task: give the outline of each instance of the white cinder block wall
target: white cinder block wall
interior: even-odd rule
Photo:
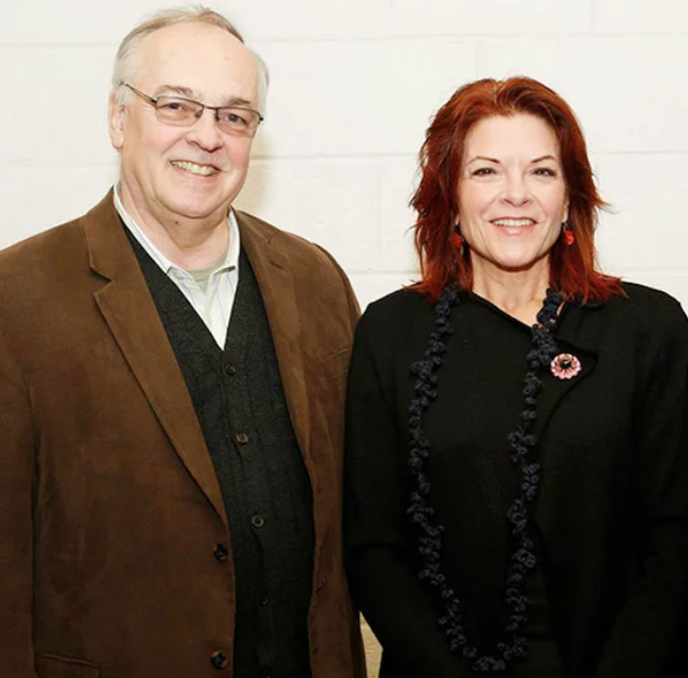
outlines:
[[[325,245],[341,262],[350,276],[363,305],[413,279],[415,265],[409,233],[414,217],[406,205],[412,190],[417,154],[430,116],[460,84],[479,77],[524,74],[536,77],[560,92],[571,104],[583,123],[602,193],[615,210],[601,221],[598,239],[601,260],[606,271],[662,288],[688,303],[688,6],[684,0],[223,0],[210,5],[229,14],[269,65],[272,79],[266,121],[255,143],[253,166],[238,205],[278,225]],[[0,19],[0,165],[1,247],[78,215],[98,201],[116,178],[116,156],[107,137],[106,108],[112,62],[118,42],[144,14],[171,3],[157,0],[22,0],[2,0]]]
[[[351,277],[362,305],[411,280],[415,267],[409,231],[414,216],[406,205],[412,189],[418,151],[430,116],[458,85],[479,77],[524,74],[539,78],[560,92],[571,104],[583,123],[602,193],[615,209],[603,218],[598,237],[601,261],[606,271],[666,289],[688,305],[688,7],[683,0],[486,0],[216,0],[208,4],[229,14],[268,63],[272,80],[265,123],[255,143],[252,170],[238,204],[280,226],[323,244],[339,259]],[[119,40],[144,15],[171,2],[156,0],[25,0],[13,3],[4,0],[0,30],[0,90],[5,98],[0,108],[0,202],[3,211],[0,247],[78,215],[98,201],[116,177],[116,156],[107,138],[106,107],[112,60]]]

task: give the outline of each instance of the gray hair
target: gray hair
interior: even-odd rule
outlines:
[[[147,36],[159,30],[173,25],[185,23],[196,23],[219,27],[229,33],[245,45],[243,37],[236,27],[222,14],[201,5],[194,6],[164,9],[156,12],[132,29],[121,42],[115,58],[112,81],[112,92],[118,105],[125,105],[130,94],[130,89],[122,87],[123,83],[134,80],[142,66],[138,57],[141,44]],[[255,51],[248,49],[256,61],[259,73],[259,106],[264,109],[269,79],[267,65]]]

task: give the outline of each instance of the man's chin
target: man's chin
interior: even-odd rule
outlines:
[[[216,219],[219,223],[226,215],[232,202],[228,201],[224,203],[202,204],[190,203],[168,205],[168,217],[180,222],[201,222]]]

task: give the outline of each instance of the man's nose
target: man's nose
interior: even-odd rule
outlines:
[[[216,119],[217,115],[216,111],[208,108],[203,108],[197,116],[195,121],[191,127],[187,136],[191,140],[196,143],[205,150],[212,151],[222,146],[224,142],[222,133],[219,127]]]

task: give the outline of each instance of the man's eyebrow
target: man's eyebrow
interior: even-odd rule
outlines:
[[[157,89],[162,92],[172,92],[186,97],[191,99],[195,99],[199,96],[197,92],[188,87],[175,85],[166,84]]]
[[[202,98],[200,94],[189,87],[174,85],[164,85],[159,88],[159,91],[175,93],[190,99],[200,102]],[[219,105],[223,107],[241,106],[248,107],[252,105],[252,102],[241,97],[235,96],[230,96]]]
[[[241,97],[231,96],[221,105],[229,107],[234,106],[248,107],[252,106],[252,102]]]

